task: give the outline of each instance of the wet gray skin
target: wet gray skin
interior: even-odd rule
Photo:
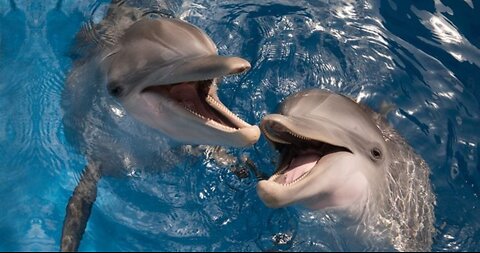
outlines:
[[[257,188],[258,195],[268,207],[277,208],[293,205],[300,205],[312,210],[337,210],[345,213],[357,223],[356,231],[377,229],[377,231],[391,231],[383,233],[395,249],[400,251],[429,250],[432,242],[434,196],[430,187],[428,166],[386,122],[380,115],[344,96],[318,89],[314,89],[295,94],[287,98],[280,108],[278,114],[267,115],[261,122],[260,128],[274,148],[281,154],[275,174],[267,180],[259,181]]]
[[[229,57],[219,56],[215,45],[205,33],[193,25],[177,19],[161,18],[159,19],[144,19],[137,22],[127,29],[112,52],[102,59],[101,66],[106,74],[109,92],[119,99],[129,114],[144,123],[160,131],[169,137],[182,143],[195,144],[207,144],[240,147],[251,145],[258,140],[260,132],[257,126],[250,125],[231,112],[220,100],[217,95],[217,88],[218,78],[223,76],[242,73],[250,68],[249,62],[239,57]]]

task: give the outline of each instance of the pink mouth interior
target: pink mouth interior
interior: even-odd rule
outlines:
[[[192,112],[202,116],[205,119],[213,120],[226,126],[234,128],[239,128],[237,126],[218,111],[208,104],[206,101],[210,87],[209,85],[201,82],[188,82],[169,85],[162,85],[149,87],[143,91],[156,93],[175,101],[181,106]]]
[[[286,169],[285,168],[283,173],[282,171],[274,181],[281,184],[288,184],[293,182],[312,169],[321,157],[319,154],[315,154],[308,154],[300,155],[294,157]]]
[[[194,83],[183,83],[174,86],[170,89],[169,93],[169,97],[183,105],[184,107],[205,117],[208,118],[214,119],[215,117],[211,110],[209,105],[205,101],[205,95],[199,91],[198,84]]]

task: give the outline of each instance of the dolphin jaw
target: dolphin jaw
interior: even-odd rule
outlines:
[[[150,86],[144,89],[139,93],[150,92],[154,92],[159,94],[162,100],[166,100],[179,109],[183,110],[188,113],[192,120],[204,122],[208,126],[224,132],[232,133],[240,130],[244,128],[254,127],[253,126],[244,121],[228,109],[219,99],[216,90],[216,84],[214,80],[208,80],[206,81],[188,82],[177,84]],[[172,90],[183,85],[189,85],[195,87],[198,97],[193,98],[191,97],[184,101],[183,100],[185,94],[178,94],[181,93],[187,93],[189,90],[184,91],[180,90],[174,95],[171,94]]]
[[[219,145],[233,147],[244,147],[254,144],[260,138],[260,129],[255,125],[250,125],[242,120],[221,103],[216,94],[216,89],[215,80],[210,80],[206,81],[188,82],[176,84],[155,85],[150,86],[138,92],[131,92],[126,96],[121,97],[126,108],[132,115],[136,119],[168,136],[172,139],[180,143],[200,144],[209,145]]]
[[[206,101],[211,107],[215,109],[219,112],[223,113],[223,116],[227,117],[233,124],[237,125],[237,127],[235,130],[243,128],[247,128],[252,126],[243,120],[227,108],[220,100],[215,91],[215,94],[210,94],[206,97]]]
[[[290,187],[307,178],[314,170],[321,169],[321,166],[317,166],[321,159],[328,154],[344,151],[345,152],[354,153],[349,149],[344,147],[331,144],[322,140],[318,140],[307,137],[295,132],[279,121],[272,119],[263,120],[260,126],[262,132],[266,137],[281,154],[281,160],[277,167],[275,173],[267,180],[285,187]],[[281,177],[284,176],[291,171],[296,169],[293,163],[295,159],[301,160],[303,156],[310,156],[310,163],[296,167],[303,167],[299,177],[298,172],[289,180],[282,181]],[[314,159],[317,162],[313,163]]]

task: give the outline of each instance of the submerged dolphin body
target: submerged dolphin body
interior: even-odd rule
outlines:
[[[372,232],[384,236],[390,245],[400,251],[427,251],[431,250],[434,216],[433,207],[435,199],[429,181],[429,167],[412,149],[395,130],[388,125],[382,116],[344,96],[317,89],[313,89],[290,96],[281,106],[278,114],[267,115],[261,122],[261,128],[266,137],[281,154],[276,173],[269,179],[258,182],[257,192],[264,203],[269,207],[278,208],[296,204],[315,210],[325,209],[338,211],[354,220],[354,231]]]
[[[165,157],[147,166],[165,166],[176,161],[176,154],[169,149],[179,144],[200,144],[239,147],[251,145],[258,140],[260,133],[259,127],[246,123],[224,106],[217,95],[218,78],[228,75],[242,73],[250,68],[250,63],[242,58],[219,56],[215,44],[203,31],[193,25],[166,15],[162,15],[151,18],[138,9],[126,6],[122,0],[118,4],[112,4],[102,23],[84,28],[78,35],[80,53],[70,74],[64,93],[63,105],[65,112],[64,120],[67,131],[72,132],[71,142],[79,145],[88,159],[88,163],[68,205],[62,233],[61,251],[76,251],[84,232],[96,195],[98,182],[102,175],[122,174],[121,170],[136,159],[141,161],[146,155],[148,160],[155,156]],[[136,119],[131,122],[125,114]],[[148,151],[149,144],[156,152]]]

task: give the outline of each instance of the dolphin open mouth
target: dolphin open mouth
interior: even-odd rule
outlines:
[[[262,131],[270,142],[274,145],[275,149],[280,152],[280,161],[278,164],[275,172],[268,181],[274,182],[283,186],[290,186],[301,181],[307,177],[324,156],[338,152],[352,152],[347,148],[330,144],[322,141],[308,138],[296,133],[280,123],[274,122],[269,122],[261,125]]]
[[[190,113],[191,116],[206,122],[211,126],[223,131],[230,132],[236,131],[243,128],[252,127],[252,126],[241,119],[227,108],[220,100],[217,94],[217,86],[214,80],[208,80],[204,81],[188,82],[168,85],[163,85],[151,86],[144,89],[141,93],[154,93],[159,95],[163,98],[174,102],[175,105]]]

